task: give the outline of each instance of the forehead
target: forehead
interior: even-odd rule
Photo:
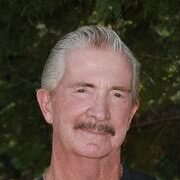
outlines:
[[[132,67],[125,55],[115,52],[110,49],[101,50],[101,49],[75,49],[71,51],[67,57],[67,62],[63,79],[69,81],[78,81],[76,80],[91,81],[95,82],[99,81],[109,83],[122,83],[126,86],[130,86],[131,81],[132,77]]]

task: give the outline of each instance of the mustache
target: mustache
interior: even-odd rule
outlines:
[[[106,124],[102,124],[89,122],[79,122],[75,124],[74,129],[89,130],[96,130],[96,131],[105,133],[110,134],[113,136],[115,135],[115,129],[111,126]]]

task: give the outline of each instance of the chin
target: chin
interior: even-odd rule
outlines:
[[[83,157],[91,159],[99,159],[104,157],[108,155],[109,153],[110,155],[111,150],[110,152],[109,148],[107,148],[100,146],[96,144],[91,144],[93,143],[86,145],[86,147],[81,148],[75,152],[77,153],[77,154]]]
[[[115,150],[117,150],[117,145],[119,148],[119,144],[118,144],[114,142],[116,139],[110,135],[104,135],[89,133],[80,131],[80,133],[77,133],[74,139],[74,141],[72,141],[73,145],[74,152],[78,155],[89,158],[93,159],[97,159],[102,158],[110,154]]]

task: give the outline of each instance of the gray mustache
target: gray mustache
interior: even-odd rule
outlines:
[[[106,124],[100,124],[89,122],[77,122],[79,123],[75,124],[74,129],[89,130],[97,130],[99,132],[107,133],[112,135],[113,137],[115,134],[115,129],[112,127]]]

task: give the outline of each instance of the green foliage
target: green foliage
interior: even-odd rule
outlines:
[[[70,0],[54,0],[50,1],[46,0],[33,0],[29,1],[17,0],[0,0],[0,113],[0,179],[32,179],[32,177],[38,175],[48,164],[50,160],[51,145],[51,128],[47,127],[39,110],[35,96],[35,91],[40,85],[40,77],[44,63],[52,46],[62,35],[73,30],[79,26],[89,24],[100,24],[112,27],[117,32],[136,55],[142,65],[141,82],[141,110],[138,114],[130,131],[124,151],[124,161],[132,167],[141,168],[151,173],[164,180],[177,180],[180,176],[177,168],[180,161],[178,153],[180,149],[178,133],[180,125],[179,120],[180,93],[179,88],[180,80],[179,76],[180,66],[180,10],[180,4],[178,0],[171,1],[167,0],[160,1],[154,0],[145,1],[141,0],[85,0],[80,0],[76,1]]]

